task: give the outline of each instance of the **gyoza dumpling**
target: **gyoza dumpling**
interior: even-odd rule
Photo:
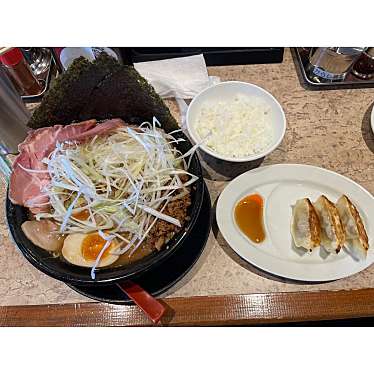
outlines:
[[[320,245],[320,225],[318,216],[312,204],[308,198],[297,200],[293,210],[291,226],[291,232],[294,242],[297,247],[302,247],[311,251],[314,248]]]
[[[351,245],[354,250],[358,250],[363,256],[366,256],[369,246],[368,242],[368,238],[363,222],[357,209],[348,198],[347,196],[343,195],[338,199],[336,206],[339,212],[342,222],[345,231],[346,239]]]
[[[339,214],[339,213],[335,205],[326,197],[322,194],[314,204],[314,206],[318,214],[321,226],[321,243],[326,250],[330,252],[336,251],[337,254],[344,244],[345,240],[345,234]]]

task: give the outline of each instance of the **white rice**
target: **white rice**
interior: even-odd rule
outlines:
[[[264,99],[257,97],[252,97],[238,94],[232,98],[203,104],[199,113],[194,127],[198,135],[205,145],[222,156],[237,158],[241,158],[261,153],[267,149],[274,141],[274,130],[272,126],[272,115],[270,106],[266,103]]]

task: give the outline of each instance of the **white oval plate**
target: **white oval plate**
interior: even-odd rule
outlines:
[[[362,187],[348,178],[331,171],[313,166],[292,164],[280,164],[262,167],[247,172],[234,179],[222,192],[217,202],[216,217],[218,226],[224,238],[234,251],[241,257],[259,268],[276,275],[291,279],[303,281],[328,281],[343,278],[359,272],[374,263],[373,228],[369,223],[369,217],[374,217],[374,200],[372,195]],[[369,238],[369,251],[366,259],[362,260],[355,258],[345,249],[341,250],[339,254],[327,253],[322,247],[310,252],[294,247],[290,229],[292,207],[297,199],[308,197],[313,203],[322,193],[335,203],[342,194],[347,195],[357,207],[364,222]],[[264,199],[264,222],[266,233],[266,238],[262,243],[257,244],[249,240],[238,228],[234,219],[234,208],[237,202],[245,196],[252,193],[259,193]]]

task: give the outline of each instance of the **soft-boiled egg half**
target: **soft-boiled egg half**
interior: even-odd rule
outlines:
[[[86,267],[93,267],[98,256],[106,243],[106,240],[101,237],[98,233],[85,234],[77,233],[75,234],[69,234],[65,239],[62,251],[63,257],[69,262],[75,265]],[[113,264],[119,257],[119,255],[114,255],[109,252],[116,246],[116,242],[114,239],[109,246],[105,250],[97,266],[95,267],[104,267]]]

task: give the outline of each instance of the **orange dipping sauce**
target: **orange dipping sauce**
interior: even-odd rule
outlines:
[[[263,221],[263,204],[264,206],[263,198],[258,194],[252,194],[245,197],[237,203],[234,213],[235,219],[241,231],[252,241],[256,243],[261,243],[265,238],[265,233]]]

